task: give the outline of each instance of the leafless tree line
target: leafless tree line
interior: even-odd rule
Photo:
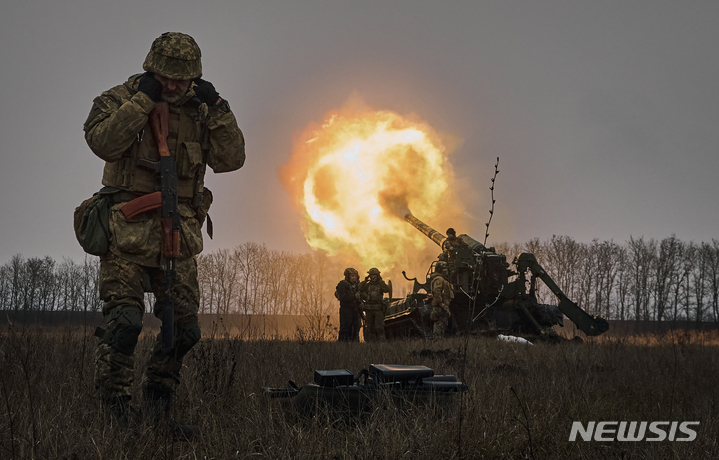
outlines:
[[[533,252],[540,263],[568,297],[592,314],[600,314],[611,319],[669,321],[685,320],[700,322],[719,321],[719,240],[714,239],[709,243],[682,242],[673,235],[660,240],[631,237],[623,246],[611,241],[594,240],[589,243],[578,242],[567,236],[555,236],[546,242],[534,239],[523,245],[501,245],[497,250],[508,255],[523,252]],[[539,297],[543,302],[553,303],[553,294],[543,285],[539,291]]]
[[[81,264],[65,257],[59,264],[50,257],[24,259],[20,254],[13,256],[9,263],[0,267],[0,310],[13,311],[99,311],[101,307],[98,290],[99,259],[88,255]]]
[[[223,249],[197,257],[200,292],[200,312],[223,315],[230,313],[292,315],[290,314],[318,315],[326,313],[332,303],[337,271],[327,257],[320,254],[297,254],[267,249],[264,245],[248,242],[231,250]],[[99,273],[99,258],[87,256],[81,264],[66,258],[59,264],[50,257],[25,259],[19,254],[12,257],[11,261],[0,267],[0,311],[101,311],[102,303],[98,295]]]
[[[497,251],[511,257],[521,252],[531,252],[568,297],[592,314],[600,314],[608,318],[663,321],[686,320],[699,322],[719,321],[719,239],[706,243],[683,242],[673,236],[660,240],[631,237],[624,245],[609,241],[578,242],[567,236],[555,236],[548,240],[533,239],[524,244],[497,244]],[[200,312],[223,315],[230,313],[281,315],[323,315],[337,307],[333,292],[344,267],[320,253],[298,254],[268,249],[264,245],[248,242],[230,250],[224,249],[198,256],[198,271],[201,294]],[[17,255],[0,268],[0,310],[23,311],[101,311],[102,303],[98,297],[99,259],[88,256],[81,264],[67,258],[58,264],[51,257],[26,259]],[[554,303],[553,294],[544,286],[540,286],[537,297],[544,303]]]
[[[201,292],[200,313],[226,314],[231,313],[284,315],[295,314],[324,314],[331,305],[335,286],[339,280],[337,276],[338,270],[327,257],[319,253],[307,254],[298,254],[267,249],[264,245],[249,242],[236,247],[232,250],[222,249],[212,253],[198,256],[198,273]]]

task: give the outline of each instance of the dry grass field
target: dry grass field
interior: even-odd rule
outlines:
[[[558,343],[514,344],[479,336],[449,338],[437,341],[406,340],[377,344],[348,344],[314,340],[311,333],[303,333],[300,340],[251,340],[204,338],[186,358],[176,418],[200,425],[203,434],[192,442],[172,441],[164,430],[145,422],[130,429],[104,423],[92,384],[94,337],[76,330],[38,331],[4,326],[0,334],[0,459],[192,459],[281,458],[315,459],[580,458],[595,459],[618,458],[719,458],[719,337],[714,333],[683,333]],[[262,386],[285,387],[289,379],[301,384],[311,381],[314,369],[347,369],[355,373],[373,363],[427,365],[440,374],[455,374],[469,386],[452,411],[408,405],[402,408],[380,402],[369,416],[351,422],[336,420],[324,413],[310,420],[286,411],[278,401],[265,398]],[[689,442],[602,442],[568,441],[573,421],[699,421],[696,440]],[[146,354],[152,338],[144,333],[137,350],[140,362]],[[133,393],[138,395],[141,369]]]

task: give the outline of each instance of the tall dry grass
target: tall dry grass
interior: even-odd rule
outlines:
[[[313,340],[313,334],[304,330],[300,341],[265,340],[260,334],[253,340],[204,338],[186,358],[175,417],[202,426],[202,436],[191,442],[172,441],[164,431],[143,422],[133,430],[104,423],[92,384],[94,338],[80,330],[40,331],[5,327],[0,334],[0,459],[185,459],[286,458],[347,459],[408,458],[590,458],[719,458],[718,434],[719,390],[716,371],[719,367],[719,345],[715,337],[681,334],[570,342],[526,346],[475,336],[432,341],[409,340],[377,344],[339,343]],[[355,373],[373,363],[418,364],[429,366],[441,374],[455,374],[469,386],[451,413],[434,407],[397,406],[382,403],[367,417],[352,423],[335,420],[325,414],[306,420],[285,410],[278,401],[264,398],[262,386],[284,387],[290,378],[299,384],[311,381],[314,369],[347,369]],[[694,442],[567,442],[573,421],[701,421]],[[152,337],[144,333],[137,350],[140,363],[148,352]],[[139,368],[133,394],[138,395],[141,375]]]

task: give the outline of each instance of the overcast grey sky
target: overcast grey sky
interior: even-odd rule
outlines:
[[[370,106],[419,116],[437,130],[463,140],[451,158],[458,175],[473,184],[481,199],[466,206],[474,226],[457,230],[482,238],[489,207],[488,188],[496,156],[501,158],[490,243],[567,235],[581,241],[609,238],[621,243],[631,237],[663,238],[674,234],[682,240],[707,241],[719,237],[716,184],[719,167],[719,1],[633,1],[252,1],[27,1],[4,4],[0,22],[0,92],[4,103],[0,115],[0,264],[14,255],[82,258],[72,231],[73,208],[99,188],[103,164],[84,143],[82,127],[94,97],[139,71],[153,39],[168,30],[190,33],[202,48],[204,74],[229,101],[247,140],[247,162],[239,172],[209,176],[206,183],[214,192],[215,239],[205,249],[230,248],[250,240],[275,249],[308,252],[297,214],[277,177],[278,167],[289,159],[294,136],[356,93]],[[416,215],[441,230],[452,223],[434,221],[414,209]]]

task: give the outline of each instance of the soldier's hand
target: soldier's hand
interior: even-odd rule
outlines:
[[[194,89],[197,96],[200,101],[205,103],[209,106],[212,107],[216,105],[220,102],[220,97],[214,86],[211,82],[198,78],[193,81],[197,85]]]
[[[142,76],[139,81],[138,91],[145,93],[149,97],[154,101],[158,103],[161,99],[162,93],[163,88],[161,83],[154,78],[154,74],[150,72],[145,72]]]

